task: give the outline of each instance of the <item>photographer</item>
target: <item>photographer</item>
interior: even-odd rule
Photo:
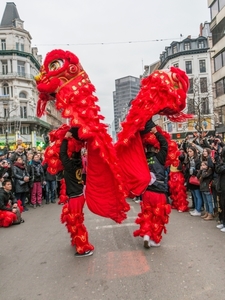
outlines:
[[[216,135],[212,141],[211,146],[211,150],[214,150],[216,154],[217,157],[221,152],[224,145],[225,145],[222,140],[220,136],[216,134]]]
[[[7,179],[12,179],[12,169],[10,163],[10,162],[5,159],[1,161],[0,162],[0,183],[2,184],[3,181]]]
[[[26,153],[24,149],[25,148],[19,145],[15,151],[15,152],[11,154],[10,159],[13,164],[16,161],[18,157],[21,157],[22,159],[25,163],[26,165],[27,163],[27,158]]]

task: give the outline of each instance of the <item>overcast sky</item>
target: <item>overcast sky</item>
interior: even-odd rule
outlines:
[[[32,35],[32,46],[38,47],[38,53],[44,57],[46,53],[54,49],[68,50],[74,53],[79,57],[80,61],[96,88],[96,95],[99,99],[99,104],[101,108],[101,112],[105,117],[105,122],[112,123],[113,119],[113,99],[112,94],[115,89],[115,79],[131,75],[137,77],[143,74],[143,67],[157,61],[162,51],[174,41],[179,41],[190,35],[194,38],[198,36],[200,24],[210,20],[210,11],[207,6],[207,0],[108,0],[41,0],[37,1],[15,0],[19,16],[24,22],[24,28]],[[1,0],[0,5],[1,19],[2,17],[7,1]]]

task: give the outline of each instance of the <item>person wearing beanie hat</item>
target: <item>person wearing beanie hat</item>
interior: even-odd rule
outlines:
[[[73,139],[80,141],[78,134],[78,127],[73,127],[67,131],[60,147],[60,159],[64,168],[64,176],[66,188],[66,194],[69,198],[66,210],[68,213],[66,216],[64,209],[62,215],[62,220],[66,219],[66,225],[71,235],[71,241],[72,245],[76,247],[76,251],[75,256],[80,257],[89,256],[93,254],[94,246],[89,243],[88,236],[88,232],[84,224],[84,217],[83,208],[85,201],[83,190],[84,187],[82,177],[82,169],[81,150],[74,151],[70,157],[68,155],[68,144],[72,138]]]
[[[71,134],[72,132],[72,137],[77,140],[81,140],[78,135],[78,133],[79,127],[72,127],[68,130]]]
[[[156,247],[160,246],[161,234],[164,228],[164,224],[168,222],[168,216],[169,210],[166,205],[167,201],[167,194],[168,190],[165,173],[165,165],[168,149],[168,145],[167,141],[163,135],[159,132],[157,130],[155,123],[150,119],[146,124],[144,130],[140,132],[142,136],[149,133],[155,134],[156,139],[159,143],[159,149],[156,145],[146,144],[146,156],[149,169],[151,176],[151,180],[146,190],[142,196],[142,203],[141,207],[142,211],[139,215],[139,217],[136,221],[136,223],[140,224],[140,229],[134,232],[134,236],[139,236],[143,237],[144,243],[144,247],[148,249],[152,246],[152,247]],[[155,219],[160,219],[160,225],[155,223]]]
[[[152,121],[152,117],[151,119],[147,121],[145,126],[144,130],[140,131],[141,136],[142,135],[146,134],[150,132],[152,128],[156,127],[156,124]]]

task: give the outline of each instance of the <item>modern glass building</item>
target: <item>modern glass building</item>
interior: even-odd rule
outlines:
[[[120,78],[115,80],[115,91],[113,92],[114,114],[115,130],[117,134],[120,130],[120,124],[124,119],[128,111],[131,100],[135,98],[140,89],[140,78],[135,77],[131,76],[125,76],[127,77]]]

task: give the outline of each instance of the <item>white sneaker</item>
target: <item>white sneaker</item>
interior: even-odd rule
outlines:
[[[222,224],[220,224],[216,226],[218,229],[221,229],[225,226]]]
[[[188,212],[191,214],[195,212],[197,212],[197,210],[195,209],[193,210]]]
[[[201,216],[201,212],[198,212],[197,210],[195,211],[189,214],[191,214],[191,216]]]
[[[225,232],[225,227],[221,228],[223,229],[220,229],[221,232]]]
[[[149,245],[150,239],[148,235],[144,235],[143,239],[144,241],[144,248],[149,249],[150,247],[150,243]]]
[[[149,246],[155,247],[159,247],[160,245],[160,243],[157,243],[150,239],[149,242]]]

